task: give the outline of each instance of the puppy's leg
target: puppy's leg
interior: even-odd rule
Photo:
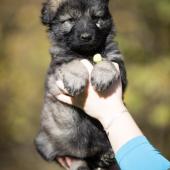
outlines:
[[[73,61],[67,64],[64,64],[60,69],[60,76],[63,81],[65,89],[66,89],[71,96],[79,95],[84,89],[87,83],[88,79],[88,72],[85,67],[80,61],[76,60]]]
[[[113,36],[111,35],[107,40],[106,45],[105,52],[104,50],[104,55],[105,55],[107,60],[113,62],[117,63],[119,65],[120,75],[122,83],[122,88],[123,92],[124,92],[126,88],[128,83],[127,79],[126,70],[124,63],[124,60],[122,55],[118,47],[118,44],[117,43],[113,41]]]
[[[102,92],[110,87],[119,77],[119,73],[113,63],[108,61],[102,61],[102,62],[95,65],[92,71],[91,76],[91,82],[94,87],[97,91]]]

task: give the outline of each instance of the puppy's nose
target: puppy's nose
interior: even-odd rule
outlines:
[[[81,40],[86,41],[90,41],[92,39],[92,35],[89,33],[82,33],[80,36]]]

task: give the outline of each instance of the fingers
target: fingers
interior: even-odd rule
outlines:
[[[66,157],[65,159],[67,163],[67,164],[70,168],[72,164],[73,163],[74,159],[70,157]]]
[[[112,62],[115,66],[118,72],[120,72],[119,67],[119,65],[117,63],[113,62]]]
[[[60,80],[59,80],[56,82],[58,87],[63,93],[58,95],[59,96],[56,96],[59,101],[69,104],[72,104],[72,100],[70,96],[66,95],[67,94],[69,93],[67,91],[64,87],[64,85],[62,81]]]
[[[63,81],[59,80],[58,79],[56,83],[58,87],[64,94],[68,94],[67,90],[64,88],[64,86]]]
[[[90,75],[93,68],[93,65],[86,59],[82,59],[81,61],[88,71]],[[119,65],[117,63],[113,62],[113,63],[115,66],[118,72],[120,72],[119,67]]]
[[[61,166],[65,168],[66,170],[70,170],[69,169],[70,164],[69,166],[66,159],[64,158],[66,157],[60,157],[58,158],[57,159],[57,160]]]
[[[69,157],[63,156],[65,157],[58,157],[57,160],[59,164],[67,170],[73,169],[71,167],[74,163],[75,162],[80,161],[80,160],[75,158]]]
[[[70,104],[74,104],[72,102],[72,100],[73,102],[72,97],[62,94],[61,94],[57,96],[57,98],[59,101],[72,105]]]

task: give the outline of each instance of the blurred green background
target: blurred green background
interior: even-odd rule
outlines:
[[[59,169],[55,164],[50,164],[42,160],[35,150],[33,140],[39,126],[39,117],[43,100],[44,88],[44,77],[50,60],[50,56],[48,52],[49,43],[45,29],[41,24],[39,19],[42,0],[0,0],[0,170],[46,170]],[[125,100],[129,109],[143,131],[150,140],[166,157],[170,159],[170,1],[168,0],[110,0],[110,6],[117,28],[117,40],[124,55],[127,68],[129,84],[126,94]]]

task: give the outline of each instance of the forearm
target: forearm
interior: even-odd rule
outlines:
[[[146,138],[141,131],[128,111],[123,111],[125,112],[120,113],[120,116],[112,120],[110,117],[111,123],[109,126],[106,130],[109,139],[113,149],[114,150],[116,159],[121,170],[144,170],[142,169],[149,170],[168,170],[169,167],[170,169],[170,162],[157,151],[149,142]],[[106,120],[105,122],[104,120],[100,122],[104,124],[105,129],[107,127]]]
[[[111,116],[110,114],[110,119],[108,116],[107,118],[107,122],[106,119],[101,120],[101,122],[103,125],[105,129],[113,149],[115,153],[126,143],[132,139],[138,136],[142,136],[143,135],[141,131],[128,111],[124,110],[119,116],[112,120]],[[109,123],[108,120],[110,120],[111,121],[108,128],[106,122]]]

